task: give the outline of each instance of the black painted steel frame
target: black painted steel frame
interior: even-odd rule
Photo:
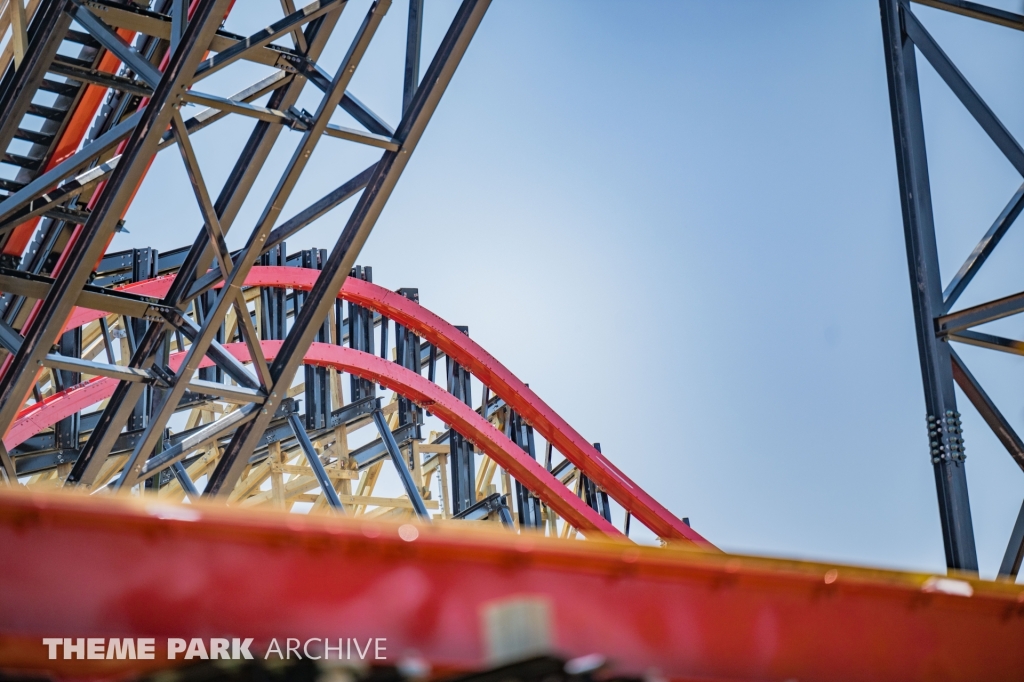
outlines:
[[[939,269],[916,59],[918,53],[925,58],[1018,172],[1024,177],[1024,150],[940,47],[913,12],[909,0],[880,0],[882,25],[911,288],[927,412],[930,458],[934,471],[948,568],[977,572],[978,564],[968,493],[962,432],[954,387],[959,386],[1019,466],[1024,470],[1024,444],[949,343],[953,341],[1023,355],[1024,343],[972,330],[979,325],[1024,311],[1024,293],[957,311],[951,310],[1024,207],[1024,184],[1013,196],[944,290]],[[962,0],[914,0],[920,4],[1023,31],[1024,16]],[[999,576],[1013,580],[1019,571],[1024,553],[1024,509],[1022,505],[999,569]]]
[[[113,89],[81,150],[42,173],[42,163],[22,183],[3,182],[9,194],[0,201],[0,240],[31,218],[44,216],[36,240],[21,263],[0,262],[0,344],[9,353],[0,380],[0,424],[11,424],[46,367],[57,381],[74,382],[81,373],[114,377],[120,382],[101,414],[90,422],[90,435],[64,484],[91,487],[107,457],[132,428],[131,455],[114,487],[131,487],[160,469],[169,469],[191,497],[197,494],[180,462],[190,448],[234,433],[203,494],[227,496],[273,421],[285,418],[318,476],[327,476],[286,393],[311,342],[330,333],[326,325],[337,294],[424,131],[491,0],[464,0],[421,80],[419,71],[423,0],[409,2],[401,121],[394,130],[346,89],[392,0],[374,0],[335,74],[326,74],[316,63],[348,0],[317,0],[298,10],[285,1],[286,17],[249,37],[235,36],[218,28],[232,0],[158,0],[151,11],[111,0],[44,0],[30,24],[28,49],[18,68],[11,67],[0,82],[0,148],[32,134],[19,126],[48,72]],[[179,147],[204,223],[191,248],[175,258],[173,285],[160,302],[91,285],[91,278],[154,154],[170,145]],[[272,364],[266,361],[240,289],[250,268],[259,262],[284,264],[284,240],[344,201],[359,198],[333,250],[307,254],[320,275],[311,290],[293,299],[294,320],[287,330],[285,298],[265,291],[263,336],[284,342]],[[383,149],[380,160],[289,220],[275,226],[316,145],[325,135]],[[218,197],[211,195],[199,167],[190,135],[229,114],[255,118],[254,129]],[[231,254],[224,239],[284,127],[299,131],[302,137],[242,250]],[[81,337],[60,333],[76,304],[125,316],[132,355],[128,367],[115,365],[109,330],[103,326],[108,363],[80,360]],[[223,397],[242,406],[162,452],[168,420],[190,397],[203,394]],[[203,78],[242,59],[276,67],[279,71],[227,99],[196,90]],[[116,55],[124,66],[118,75],[104,73],[83,61],[69,62],[57,53],[74,20],[89,33],[80,37],[97,54],[100,47]],[[316,407],[307,410],[305,428],[323,429],[332,417],[325,371],[308,367],[306,389]],[[239,332],[252,357],[255,375],[224,350],[224,319],[232,307],[238,314]],[[143,279],[161,272],[156,256],[133,253],[131,279]],[[294,107],[307,80],[324,94],[313,115]],[[55,428],[55,445],[78,445],[78,415]],[[171,339],[191,341],[176,373],[165,366]],[[378,423],[386,453],[399,458],[395,436],[383,426],[379,405],[367,409]],[[372,343],[373,317],[364,311],[349,320],[363,331],[359,343]],[[340,107],[367,130],[363,131],[330,124],[331,115]],[[427,512],[404,467],[398,467],[419,515]],[[0,443],[3,478],[16,481],[15,462]],[[61,263],[44,267],[35,252],[58,252],[62,243]],[[184,103],[199,103],[210,108],[186,120],[180,110]],[[418,407],[405,405],[403,420],[418,430]],[[410,362],[422,362],[419,339],[409,335]],[[40,300],[30,317],[12,325],[30,298]],[[130,45],[116,30],[138,31],[142,36]],[[89,208],[76,203],[86,190],[95,190]],[[359,396],[373,401],[373,386],[360,384]],[[295,49],[284,49],[271,41],[290,36]],[[194,377],[204,356],[217,363]],[[99,158],[117,147],[117,155],[101,163]],[[269,93],[265,107],[250,103]],[[336,493],[328,502],[340,509]]]

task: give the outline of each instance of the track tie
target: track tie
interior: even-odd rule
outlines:
[[[29,130],[21,128],[18,128],[14,136],[17,139],[25,140],[34,144],[43,145],[48,147],[54,139],[54,135],[46,133]]]

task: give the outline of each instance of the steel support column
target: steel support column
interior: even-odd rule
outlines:
[[[934,320],[943,314],[944,306],[934,229],[925,143],[914,45],[906,32],[905,8],[899,0],[881,0],[880,4],[887,73],[913,306],[929,427],[945,424],[945,420],[957,415],[951,359],[948,343],[936,337]],[[947,564],[952,569],[977,571],[978,564],[967,487],[965,463],[955,456],[948,431],[943,428],[934,428],[929,431],[931,450]]]

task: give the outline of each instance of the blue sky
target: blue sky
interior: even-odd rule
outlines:
[[[878,14],[876,2],[612,2],[495,0],[360,259],[386,287],[419,286],[422,303],[473,335],[656,498],[726,550],[938,571],[944,564],[913,326]],[[944,279],[948,280],[1021,180],[929,68],[922,66],[925,116]],[[1024,136],[1024,111],[1019,83],[1024,46],[1020,33],[917,7],[915,11],[1009,127]],[[962,397],[971,499],[983,576],[993,576],[1024,493],[1024,476]],[[114,249],[145,244],[165,249],[189,243],[199,225],[179,157],[161,154],[128,217],[129,234],[118,235]],[[351,89],[393,123],[398,117],[405,2],[396,1]],[[291,215],[371,162],[376,155],[331,139],[321,145],[284,215]],[[1024,429],[1021,360],[969,348],[960,353],[1014,424]],[[1019,262],[1024,236],[1011,230],[998,254],[961,300],[966,305],[1020,291]],[[197,135],[208,182],[218,188],[249,125],[223,124]],[[330,247],[345,221],[346,206],[289,243],[290,248]],[[457,4],[429,1],[424,35],[432,52]],[[233,244],[247,233],[277,175],[269,171],[237,223]],[[244,33],[264,25],[279,3],[259,1],[269,14],[231,17],[228,28]],[[322,62],[333,70],[349,40],[341,29]],[[227,95],[247,78],[227,75],[203,87]],[[352,0],[344,18],[351,31],[368,3]],[[170,193],[183,198],[179,213],[158,208]],[[286,160],[297,136],[286,137],[275,162]],[[1021,335],[1021,323],[1010,320],[1000,332]]]

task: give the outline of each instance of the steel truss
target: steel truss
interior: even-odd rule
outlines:
[[[420,79],[421,0],[409,2],[401,118],[394,129],[350,92],[348,86],[391,2],[373,1],[337,70],[329,74],[317,62],[348,2],[319,0],[299,9],[284,0],[284,15],[249,37],[220,29],[231,0],[158,0],[149,8],[113,0],[44,1],[29,9],[24,52],[9,64],[0,85],[0,144],[9,150],[3,162],[19,168],[15,179],[0,181],[0,292],[0,422],[6,429],[0,452],[5,480],[35,487],[80,488],[96,493],[129,492],[175,501],[215,498],[245,507],[261,506],[369,517],[483,520],[563,537],[622,533],[611,521],[614,501],[627,531],[633,518],[664,540],[711,545],[631,482],[528,388],[469,338],[468,328],[449,325],[418,305],[418,289],[383,290],[355,260],[433,113],[490,1],[463,0],[440,46]],[[104,253],[155,153],[176,146],[204,221],[191,247],[163,253],[150,249]],[[297,185],[310,155],[324,136],[377,148],[381,159],[293,217],[282,221],[281,209]],[[219,195],[210,193],[192,140],[196,131],[228,119],[252,119],[253,131]],[[294,131],[298,141],[243,248],[231,253],[224,238],[269,156],[284,131]],[[351,198],[355,204],[333,248],[288,253],[286,239]],[[274,73],[226,98],[203,91],[203,79],[243,60],[273,67]],[[402,492],[389,498],[374,492],[385,465],[396,473]],[[307,81],[323,94],[313,114],[294,107]],[[338,109],[355,119],[361,130],[331,123]],[[45,107],[33,98],[41,91],[58,95]],[[186,103],[206,107],[191,117],[182,108]],[[424,434],[432,417],[444,428]],[[72,42],[80,56],[67,57]]]
[[[948,568],[977,572],[978,566],[968,493],[963,437],[954,388],[957,384],[1016,462],[1024,470],[1024,443],[949,343],[962,343],[1018,355],[1024,354],[1024,343],[978,331],[973,328],[1024,311],[1024,293],[954,311],[957,301],[1024,208],[1024,185],[1014,194],[944,289],[940,275],[932,208],[916,59],[920,52],[1017,171],[1024,177],[1024,150],[971,85],[915,15],[908,0],[881,0],[882,25],[911,288],[925,396],[931,461],[934,471]],[[919,4],[1018,30],[1024,30],[1024,16],[962,0],[914,0]],[[1022,504],[998,572],[1000,577],[1013,580],[1017,575],[1024,557],[1024,508]]]

